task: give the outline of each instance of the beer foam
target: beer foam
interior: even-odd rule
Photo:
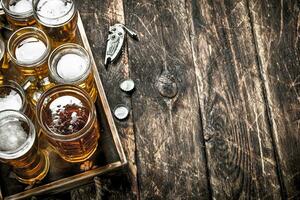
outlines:
[[[83,107],[83,104],[81,100],[75,97],[71,96],[61,96],[63,97],[59,97],[52,102],[51,103],[49,106],[50,111],[51,109],[52,115],[55,115],[60,112],[63,112],[66,106],[71,105],[75,105],[79,107]],[[54,116],[53,118],[55,118]]]
[[[45,24],[56,25],[62,24],[68,21],[72,17],[74,12],[75,12],[73,0],[40,0],[37,4],[36,9],[39,20]]]
[[[51,113],[51,119],[49,120],[46,119],[46,124],[48,128],[52,131],[57,134],[65,135],[74,133],[79,131],[85,126],[88,119],[89,113],[88,109],[84,106],[82,101],[79,99],[75,97],[71,96],[63,96],[56,99],[52,102],[51,102],[49,106],[49,111],[51,111],[46,113]]]
[[[25,13],[31,11],[32,11],[32,0],[10,0],[9,3],[9,10],[16,13]]]
[[[82,56],[72,53],[68,54],[66,54],[61,57],[57,63],[57,65],[56,69],[59,76],[67,82],[70,82],[78,80],[86,71],[88,67],[88,65],[87,60],[82,57]]]
[[[21,110],[23,102],[21,97],[19,93],[13,89],[9,87],[5,87],[7,88],[0,88],[0,111],[10,109],[17,110],[17,111]],[[5,93],[8,88],[10,88],[10,90],[8,94],[5,94]]]
[[[4,121],[0,123],[0,150],[3,151],[11,151],[16,150],[23,145],[26,141],[28,136],[26,132],[22,126],[22,122],[15,118],[8,117],[7,119],[3,120]]]
[[[15,51],[15,56],[18,62],[24,64],[33,64],[41,59],[45,52],[47,48],[44,42],[34,37],[29,37],[19,43]]]

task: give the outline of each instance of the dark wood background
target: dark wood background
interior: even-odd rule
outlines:
[[[115,120],[129,161],[128,168],[121,174],[110,177],[96,178],[94,184],[72,190],[63,198],[79,199],[261,199],[300,199],[300,34],[300,0],[86,0],[77,2],[109,101],[111,108],[121,103],[128,105],[131,109],[130,119],[122,122]],[[109,25],[118,22],[125,23],[139,34],[140,42],[128,39],[125,50],[119,62],[105,70],[103,62]],[[136,84],[136,91],[131,97],[121,92],[117,86],[125,78],[132,78]]]

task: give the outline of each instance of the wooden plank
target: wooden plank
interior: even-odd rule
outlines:
[[[270,131],[259,71],[249,16],[246,1],[222,0],[217,1],[205,0],[193,0],[188,2],[188,8],[192,14],[192,36],[193,46],[201,111],[210,178],[213,199],[280,199],[280,188],[276,171],[277,166],[275,161]]]
[[[108,70],[103,66],[109,26],[117,22],[124,23],[123,0],[100,0],[97,1],[89,0],[78,3],[80,11],[85,28],[93,53],[104,88],[106,92],[109,104],[112,110],[117,104],[124,104],[131,108],[131,101],[130,97],[120,91],[119,86],[120,82],[130,76],[128,65],[128,60],[127,51],[124,51],[120,59],[116,64],[110,65]],[[121,179],[123,184],[119,184],[117,179],[113,182],[106,180],[107,179],[99,180],[104,182],[100,188],[96,185],[96,191],[101,191],[104,187],[106,191],[105,196],[112,198],[119,198],[121,195],[125,199],[129,197],[134,199],[138,195],[137,178],[136,179],[137,173],[135,161],[135,140],[132,119],[130,116],[129,119],[123,122],[115,121],[117,126],[120,137],[129,163],[128,165],[129,173],[125,173]],[[82,192],[75,191],[73,196],[76,200],[76,193],[81,194]],[[93,194],[87,192],[86,195],[92,195],[91,198],[93,198]]]
[[[277,147],[278,154],[281,169],[279,173],[282,178],[283,194],[285,198],[294,199],[300,199],[300,117],[299,113],[300,109],[300,39],[300,5],[298,0],[268,0],[264,1],[256,0],[249,0],[249,7],[251,11],[251,16],[253,24],[257,50],[260,56],[258,56],[266,90],[266,98],[269,105],[269,114],[271,121],[272,128],[274,136],[274,141]]]
[[[207,182],[206,165],[199,112],[199,106],[191,46],[189,38],[189,30],[184,0],[175,1],[171,0],[160,1],[138,0],[124,0],[125,17],[127,25],[138,32],[141,41],[137,42],[129,39],[129,64],[132,76],[136,82],[137,88],[132,98],[133,110],[133,115],[136,137],[138,176],[141,199],[209,199]]]

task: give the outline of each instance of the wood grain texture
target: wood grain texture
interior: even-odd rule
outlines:
[[[132,99],[134,124],[136,136],[138,176],[141,199],[208,199],[209,195],[207,182],[206,165],[201,127],[201,121],[199,113],[199,105],[190,39],[184,0],[151,1],[147,0],[126,0],[124,3],[125,17],[127,25],[137,31],[140,37],[140,42],[129,41],[129,63],[132,77],[136,82],[137,87]]]
[[[109,0],[95,1],[89,0],[87,1],[80,1],[80,5],[79,8],[85,28],[95,59],[98,69],[111,109],[112,109],[119,104],[124,104],[131,108],[131,98],[120,90],[119,85],[123,80],[129,78],[130,74],[128,66],[128,57],[126,47],[118,62],[109,66],[107,71],[103,65],[105,54],[107,37],[108,35],[109,26],[115,23],[124,23],[124,19],[123,0]],[[106,191],[106,197],[110,196],[110,198],[117,198],[122,195],[125,200],[130,196],[130,198],[135,198],[138,194],[137,177],[136,179],[137,173],[135,161],[135,137],[134,135],[132,118],[130,117],[126,121],[122,122],[116,120],[116,125],[129,163],[128,166],[128,174],[123,174],[123,176],[128,176],[129,181],[123,181],[124,185],[117,183],[104,186],[108,191],[111,190],[116,191],[116,188],[112,189],[115,185],[119,185],[120,192],[112,192],[109,196]],[[117,182],[119,180],[111,179]],[[103,180],[104,182],[108,182],[107,180]],[[130,187],[129,191],[126,187]],[[127,194],[131,192],[131,196]],[[119,178],[122,180],[125,178]]]
[[[283,193],[285,198],[294,199],[300,199],[300,106],[300,15],[300,2],[296,0],[268,0],[264,1],[254,0],[249,0],[249,6],[253,23],[254,32],[261,70],[266,89],[266,97],[270,110],[269,114],[274,135],[274,143],[276,144],[281,168],[280,172],[282,176],[283,186]]]
[[[192,33],[191,37],[193,42],[194,55],[202,117],[209,172],[213,199],[280,199],[280,188],[276,172],[276,165],[268,120],[259,71],[250,20],[246,1],[222,0],[215,1],[205,0],[191,0],[188,6],[192,14],[191,19]]]
[[[299,63],[300,8],[298,0],[169,0],[162,1],[152,0],[88,0],[79,2],[79,7],[99,71],[111,108],[122,103],[133,109],[127,122],[116,121],[129,163],[129,173],[95,179],[95,184],[71,190],[70,199],[229,199],[300,199],[300,188],[299,85]],[[128,39],[128,46],[119,61],[105,70],[103,63],[108,26],[116,22],[124,22],[139,34],[140,42]],[[129,77],[136,81],[136,91],[131,98],[120,91],[118,86],[122,79]]]

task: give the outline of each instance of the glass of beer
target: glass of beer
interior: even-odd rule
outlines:
[[[39,149],[36,131],[33,124],[27,116],[22,113],[17,111],[10,110],[0,111],[0,161],[11,166],[16,176],[19,181],[25,184],[33,184],[43,179],[46,175],[49,169],[49,159],[46,152]]]
[[[7,110],[14,110],[19,111],[26,114],[31,120],[33,116],[33,114],[28,103],[26,98],[24,89],[17,83],[15,81],[9,80],[5,80],[0,85],[0,111]]]
[[[73,0],[33,0],[33,9],[34,15],[39,25],[44,31],[48,36],[50,38],[52,47],[54,48],[64,43],[69,42],[76,42],[76,35],[78,14]]]
[[[13,29],[14,29],[27,26],[31,26],[36,23],[36,21],[33,15],[32,2],[32,0],[1,0],[1,4],[3,9],[5,12],[7,20]]]
[[[48,69],[47,60],[51,50],[49,41],[45,33],[37,28],[33,27],[26,27],[18,30],[12,34],[8,41],[8,52],[10,59],[14,65],[19,75],[20,75],[21,81],[25,78],[32,76],[36,77],[36,80],[40,80],[48,75]]]
[[[95,107],[91,99],[85,91],[77,86],[73,85],[58,85],[49,89],[42,95],[37,104],[36,115],[37,113],[37,119],[42,130],[49,142],[60,156],[65,160],[69,162],[81,162],[86,160],[91,157],[96,150],[98,145],[98,140],[100,136]]]
[[[90,96],[95,103],[97,96],[97,91],[92,71],[91,62],[89,54],[83,47],[77,44],[72,43],[68,43],[62,45],[58,47],[53,51],[49,57],[48,62],[50,76],[53,82],[57,84],[73,84],[78,86],[84,89]]]

